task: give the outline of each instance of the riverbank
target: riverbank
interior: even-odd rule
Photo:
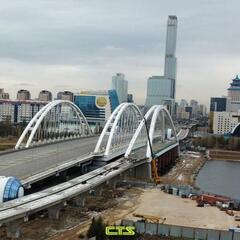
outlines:
[[[210,161],[212,159],[217,160],[234,161],[240,161],[240,151],[220,150],[222,149],[213,149],[209,150]]]
[[[167,173],[165,175],[161,176],[161,183],[163,184],[167,184],[186,185],[195,186],[195,181],[199,172],[204,165],[207,159],[204,155],[197,152],[193,152],[188,151],[181,153],[180,157],[178,161],[175,166],[173,166],[171,170]]]

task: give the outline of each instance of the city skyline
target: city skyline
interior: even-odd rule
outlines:
[[[37,2],[25,1],[20,5],[15,1],[2,3],[2,10],[0,20],[1,33],[0,42],[0,84],[11,97],[21,88],[27,89],[32,92],[33,97],[37,97],[40,90],[47,89],[54,93],[64,90],[76,92],[87,89],[103,89],[110,88],[112,75],[118,72],[123,72],[129,80],[129,92],[132,92],[137,103],[143,105],[146,95],[147,80],[149,76],[162,74],[164,67],[164,60],[166,29],[166,19],[168,15],[177,15],[179,20],[178,29],[178,69],[177,94],[176,99],[196,99],[208,106],[210,96],[220,96],[225,95],[227,85],[234,75],[238,74],[239,58],[238,59],[239,46],[237,42],[240,35],[230,23],[237,21],[239,3],[235,0],[228,7],[225,1],[201,1],[201,3],[194,3],[188,0],[183,0],[180,5],[177,1],[164,2],[156,1],[149,2],[144,0],[136,6],[136,1],[116,3],[104,1],[81,2],[71,1],[66,2],[62,1],[45,1]],[[193,89],[197,89],[198,97]],[[117,7],[118,11],[114,11]]]

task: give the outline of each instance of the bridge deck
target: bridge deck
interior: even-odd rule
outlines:
[[[8,153],[0,155],[0,175],[7,176],[15,176],[21,179],[24,179],[32,175],[48,169],[57,165],[62,164],[75,159],[81,156],[88,154],[93,151],[99,136],[90,137],[52,144],[34,148],[27,149],[19,151],[15,151]]]

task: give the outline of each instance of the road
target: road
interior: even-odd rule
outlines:
[[[35,148],[28,149],[20,151],[13,152],[0,155],[0,176],[15,176],[19,178],[19,179],[23,179],[40,172],[63,163],[73,160],[80,156],[86,155],[93,151],[98,140],[99,136],[92,137],[84,138],[70,141],[56,143]]]

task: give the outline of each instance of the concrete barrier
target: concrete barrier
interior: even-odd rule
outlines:
[[[210,229],[208,231],[208,240],[219,240],[220,238],[220,233],[221,235],[220,231],[216,230]]]
[[[135,223],[136,231],[141,234],[146,232],[146,227],[144,222],[137,222]]]
[[[148,233],[155,235],[158,235],[158,225],[153,223],[146,223],[146,228],[145,232]]]
[[[220,240],[232,240],[233,238],[233,232],[227,231],[221,231],[220,234]]]
[[[233,240],[240,240],[240,232],[235,232],[233,238]]]
[[[158,224],[158,234],[161,236],[169,236],[169,226],[164,224]]]
[[[137,232],[141,234],[146,233],[153,235],[164,236],[165,236],[194,239],[201,240],[240,240],[240,232],[223,231],[219,230],[188,227],[175,225],[163,224],[152,223],[142,222],[135,222],[131,220],[122,220],[122,225],[127,226],[135,226]]]
[[[192,238],[193,240],[194,236],[194,229],[190,227],[182,227],[182,237],[185,238]]]
[[[182,235],[182,227],[180,226],[169,226],[170,228],[170,236],[177,237],[179,237],[179,239]]]

